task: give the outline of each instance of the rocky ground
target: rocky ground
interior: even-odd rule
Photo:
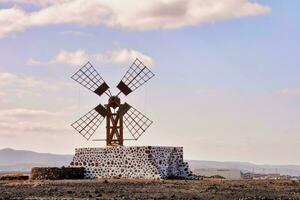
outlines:
[[[72,180],[50,181],[0,181],[0,199],[300,199],[300,181],[263,180],[238,180],[234,181],[226,180],[189,180],[191,181],[181,180],[149,181],[145,180],[126,180],[117,179],[113,180]]]

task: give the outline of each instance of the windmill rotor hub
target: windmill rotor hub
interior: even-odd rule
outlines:
[[[113,108],[116,108],[120,106],[121,101],[119,97],[115,96],[111,96],[108,101],[109,102],[108,105]]]

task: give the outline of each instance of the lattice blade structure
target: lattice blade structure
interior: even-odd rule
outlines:
[[[82,85],[86,88],[100,96],[104,93],[106,93],[109,97],[110,95],[106,92],[109,88],[109,86],[107,85],[103,79],[91,64],[88,62],[74,74],[71,78],[77,82]]]
[[[89,140],[99,126],[103,121],[105,118],[102,113],[99,112],[99,107],[104,108],[102,105],[98,105],[98,106],[87,113],[79,119],[72,124],[71,125],[74,129],[82,135],[85,139]]]
[[[120,82],[117,86],[117,87],[123,94],[127,95],[138,88],[145,83],[155,75],[150,71],[150,69],[145,66],[139,59],[136,59],[133,63],[129,69],[125,74]]]
[[[124,119],[123,121],[125,125],[129,131],[132,135],[135,140],[137,140],[146,130],[153,122],[154,121],[152,121],[140,112],[134,108],[133,107],[129,107],[131,108],[125,113],[123,117]]]

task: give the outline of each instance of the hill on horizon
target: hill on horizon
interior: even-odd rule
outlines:
[[[32,167],[41,167],[45,166],[56,167],[67,166],[69,165],[71,161],[73,156],[71,155],[62,155],[47,153],[39,153],[31,151],[23,150],[17,150],[9,148],[5,148],[0,150],[0,172],[3,171],[30,171]]]
[[[17,150],[9,148],[5,148],[0,150],[0,172],[18,171],[22,171],[26,172],[31,170],[32,167],[44,167],[42,166],[55,167],[68,166],[72,160],[73,155],[64,154],[39,153],[31,151],[23,150]],[[300,176],[300,165],[259,165],[247,162],[222,162],[218,161],[196,160],[186,160],[192,170],[204,168],[232,169],[238,169],[244,172],[248,172],[265,174],[272,173],[278,173],[283,175]]]
[[[207,168],[226,169],[238,169],[245,173],[246,172],[256,173],[261,174],[277,174],[295,176],[300,176],[300,165],[277,165],[259,164],[255,164],[248,162],[235,162],[227,161],[223,162],[217,161],[195,160],[189,160],[189,166],[190,166],[192,170],[199,169]]]

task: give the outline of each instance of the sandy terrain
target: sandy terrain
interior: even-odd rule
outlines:
[[[0,181],[0,199],[61,199],[300,199],[300,181],[283,181],[267,180],[263,181],[247,180],[232,181],[226,180],[195,180],[191,181],[179,180],[155,181],[139,180],[119,180],[80,180],[46,181]]]

